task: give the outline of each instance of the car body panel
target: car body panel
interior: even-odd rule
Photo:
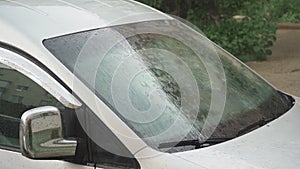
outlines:
[[[0,149],[0,168],[3,169],[52,169],[94,169],[94,167],[84,166],[70,163],[65,161],[55,160],[34,160],[27,158],[25,158],[22,154],[18,152],[14,152]]]
[[[111,26],[136,22],[141,22],[150,20],[165,19],[171,18],[167,15],[134,1],[126,0],[104,0],[100,1],[78,0],[67,0],[45,1],[32,0],[22,1],[5,0],[0,2],[0,13],[2,22],[7,22],[19,32],[26,35],[31,39],[35,39],[37,38],[41,40],[52,37],[86,30]]]
[[[134,154],[147,145],[121,120],[109,109],[107,105],[98,98],[81,82],[60,62],[43,46],[42,41],[48,38],[81,31],[129,23],[160,19],[172,19],[164,14],[146,6],[133,1],[114,0],[112,1],[90,1],[86,0],[76,1],[57,1],[41,2],[36,0],[24,1],[9,1],[0,1],[0,31],[1,29],[0,37],[1,41],[4,45],[13,46],[32,56],[50,70],[66,84],[70,89],[76,93],[78,97],[82,99],[84,103],[92,109],[97,115],[127,147],[130,151]],[[61,12],[59,16],[56,12]]]
[[[298,120],[300,117],[300,99],[296,97],[296,105],[284,115],[270,123],[254,131],[235,139],[213,146],[196,150],[171,154],[158,152],[150,148],[102,101],[88,88],[68,70],[43,46],[42,41],[48,38],[76,32],[111,26],[136,22],[164,19],[173,19],[168,16],[153,9],[132,1],[114,0],[96,1],[90,1],[86,0],[82,1],[64,1],[60,0],[48,2],[43,2],[35,0],[21,1],[4,0],[0,2],[0,40],[3,46],[12,46],[30,55],[44,65],[65,83],[111,130],[138,160],[142,168],[146,169],[157,168],[164,168],[168,169],[175,168],[228,168],[232,169],[237,168],[298,168],[300,165],[300,133],[298,130],[300,127]],[[81,166],[62,161],[50,160],[31,160],[24,157],[20,153],[0,149],[0,168],[10,169],[33,168],[52,168],[79,168],[94,168]],[[12,161],[16,162],[12,165]]]
[[[294,106],[288,112],[277,119],[269,123],[262,127],[242,136],[232,140],[213,146],[197,150],[187,152],[175,153],[174,155],[186,160],[197,163],[206,168],[218,169],[219,168],[227,169],[252,168],[268,168],[277,169],[288,168],[290,169],[295,168],[299,168],[300,164],[300,125],[299,121],[300,117],[300,98],[294,97],[296,101]]]
[[[73,80],[73,75],[43,46],[42,41],[49,38],[72,33],[88,30],[116,25],[153,20],[167,19],[171,19],[171,17],[156,10],[131,0],[105,0],[100,1],[78,0],[74,1],[68,0],[45,1],[31,0],[26,1],[18,0],[5,0],[0,2],[0,44],[1,46],[5,45],[12,46],[25,52],[30,55],[53,71],[53,73],[59,77],[64,77],[62,80],[69,85]]]
[[[299,121],[300,117],[300,98],[295,96],[295,105],[286,113],[277,119],[251,132],[237,138],[210,147],[189,151],[170,154],[173,156],[178,157],[177,162],[183,163],[182,160],[186,161],[190,165],[194,165],[193,168],[218,169],[238,169],[242,168],[257,169],[278,169],[287,168],[291,169],[295,168],[299,168],[300,164],[300,132],[299,134],[300,125]],[[146,147],[135,155],[141,161],[145,161],[145,168],[150,169],[151,167],[147,165],[152,162],[159,164],[159,160],[166,158],[166,153],[157,152],[149,147]],[[176,164],[182,168],[188,168],[188,165]],[[159,167],[164,168],[164,164]]]

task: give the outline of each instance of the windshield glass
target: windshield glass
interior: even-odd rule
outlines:
[[[98,29],[44,40],[45,47],[91,89],[100,98],[139,136],[149,145],[156,149],[160,149],[160,145],[164,143],[177,142],[184,140],[205,140],[209,138],[233,138],[240,135],[240,131],[263,119],[267,120],[277,118],[291,107],[291,103],[287,97],[277,91],[246,67],[220,48],[214,45],[204,36],[176,20],[161,20],[124,25]]]

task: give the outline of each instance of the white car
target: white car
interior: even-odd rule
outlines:
[[[242,63],[194,29],[188,26],[181,21],[135,1],[127,0],[59,0],[55,1],[21,0],[2,0],[0,4],[0,169],[76,169],[109,168],[172,169],[239,169],[244,168],[285,169],[295,169],[300,167],[300,98],[279,91]]]

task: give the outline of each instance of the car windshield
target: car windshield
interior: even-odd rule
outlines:
[[[43,42],[46,48],[93,91],[102,100],[140,137],[151,147],[160,150],[167,147],[159,148],[162,144],[175,142],[174,146],[179,142],[193,140],[205,141],[210,138],[233,138],[239,136],[242,130],[262,120],[275,119],[291,108],[291,102],[289,98],[276,90],[229,54],[219,47],[215,45],[200,33],[194,30],[177,20],[157,20],[110,27],[92,30],[48,39]]]

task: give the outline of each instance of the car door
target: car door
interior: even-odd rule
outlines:
[[[63,86],[36,64],[27,59],[21,55],[0,47],[0,169],[22,169],[26,168],[35,169],[54,169],[58,168],[71,169],[87,169],[95,167],[85,165],[76,164],[66,161],[72,161],[72,158],[59,160],[35,160],[22,156],[20,149],[19,136],[19,125],[20,119],[23,113],[28,110],[45,105],[57,107],[61,112],[66,114],[71,112],[76,108],[80,107],[81,103],[66,90]],[[76,156],[84,157],[80,154]]]

